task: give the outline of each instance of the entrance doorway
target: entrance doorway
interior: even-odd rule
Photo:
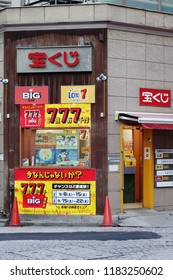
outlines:
[[[122,158],[122,162],[123,190],[123,208],[138,208],[142,207],[143,197],[143,157],[142,153],[143,149],[142,144],[142,131],[141,126],[133,125],[121,125],[121,142]]]

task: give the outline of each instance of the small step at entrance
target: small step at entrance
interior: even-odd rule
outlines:
[[[0,227],[4,227],[8,225],[9,221],[8,219],[0,219]]]

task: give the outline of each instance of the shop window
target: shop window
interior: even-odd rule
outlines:
[[[50,166],[65,167],[70,166],[87,167],[91,167],[90,131],[90,129],[31,129],[25,128],[21,130],[21,146],[20,165],[24,167],[29,166]]]
[[[123,129],[123,150],[133,150],[133,133],[132,129]]]

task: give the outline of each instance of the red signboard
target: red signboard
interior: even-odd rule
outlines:
[[[163,181],[163,176],[155,176],[155,180],[158,181]]]
[[[29,128],[39,128],[44,127],[45,118],[45,114],[44,105],[21,105],[20,108],[20,127],[24,128],[28,127]]]
[[[152,106],[167,107],[171,107],[171,91],[169,90],[165,90],[145,88],[140,88],[140,105],[143,106]]]
[[[33,86],[29,87],[15,87],[15,104],[44,104],[48,103],[48,86],[36,86],[32,87]]]
[[[46,206],[47,201],[47,197],[43,194],[23,194],[23,207],[26,208],[45,208]]]
[[[47,169],[35,168],[16,168],[15,171],[15,180],[26,181],[34,180],[35,181],[62,181],[94,181],[96,180],[96,176],[95,169],[69,169],[45,168]]]

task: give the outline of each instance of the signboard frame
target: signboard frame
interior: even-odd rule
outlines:
[[[144,88],[140,88],[139,96],[140,98],[140,106],[145,106],[162,107],[171,107],[171,92],[170,90],[162,89],[158,89]]]
[[[77,215],[96,215],[96,169],[82,169],[78,168],[72,169],[42,168],[27,168],[16,168],[14,172],[15,184],[15,195],[18,202],[19,214],[33,214],[70,215],[68,214]]]
[[[173,187],[173,149],[155,149],[155,170],[154,174],[155,182],[155,187],[158,188],[166,188]]]

